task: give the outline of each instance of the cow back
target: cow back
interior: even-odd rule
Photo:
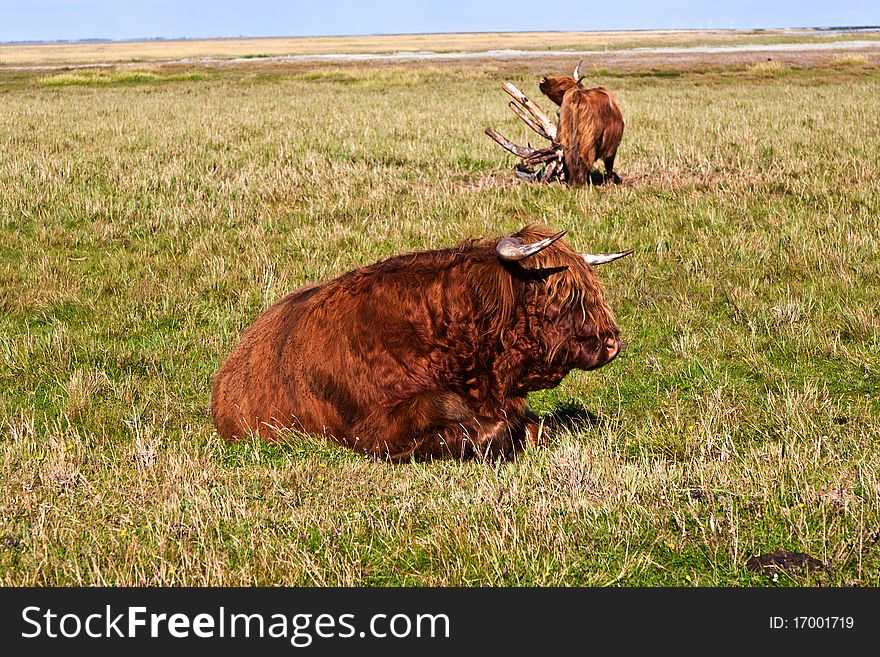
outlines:
[[[572,87],[565,93],[560,111],[557,138],[564,151],[566,174],[569,181],[575,184],[585,184],[589,178],[590,170],[597,159],[604,159],[614,156],[622,138],[624,123],[621,112],[609,91],[602,87],[587,89]]]

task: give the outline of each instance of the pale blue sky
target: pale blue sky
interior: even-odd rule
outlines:
[[[607,0],[596,2],[581,0],[449,0],[420,2],[413,0],[382,0],[374,2],[353,0],[89,0],[0,0],[0,41],[106,38],[115,39],[148,38],[365,34],[441,32],[701,28],[814,27],[880,25],[880,0],[723,0],[719,1],[675,0]]]

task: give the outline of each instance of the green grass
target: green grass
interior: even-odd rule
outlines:
[[[47,83],[43,73],[0,72],[0,536],[0,585],[275,585],[878,585],[880,560],[880,401],[880,221],[880,72],[866,62],[848,60],[819,67],[678,70],[679,75],[595,73],[590,80],[613,88],[628,122],[617,166],[626,184],[601,190],[519,184],[510,158],[482,133],[488,124],[521,142],[533,138],[509,111],[499,83],[507,78],[537,98],[534,65],[487,63],[451,66],[243,67],[227,70],[159,69],[129,85],[126,70],[71,75],[86,82]],[[627,347],[614,363],[594,373],[573,372],[558,388],[531,396],[535,410],[593,417],[558,432],[552,444],[505,464],[443,462],[395,466],[374,462],[317,439],[293,434],[287,444],[224,444],[213,431],[208,408],[211,376],[255,316],[286,292],[404,250],[446,246],[465,237],[508,233],[531,221],[568,229],[572,244],[597,252],[636,246],[638,254],[600,270]],[[744,567],[747,557],[780,549],[804,551],[828,563],[828,571],[759,576]]]

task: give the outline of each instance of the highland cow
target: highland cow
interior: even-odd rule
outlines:
[[[593,370],[612,361],[620,350],[619,331],[592,266],[615,260],[632,251],[601,255],[580,254],[546,228],[526,227],[509,238],[467,241],[450,248],[402,254],[349,272],[328,282],[301,288],[282,298],[257,319],[216,374],[210,407],[218,433],[230,440],[255,432],[272,441],[286,428],[327,436],[351,448],[392,462],[412,459],[509,457],[540,438],[539,420],[526,406],[527,392],[555,387],[571,369]]]
[[[620,182],[620,178],[614,171],[615,157],[621,141],[625,125],[622,114],[611,93],[605,87],[583,88],[578,64],[575,68],[573,77],[543,77],[539,82],[539,89],[552,101],[560,107],[556,141],[562,146],[566,179],[571,184],[585,184],[589,181],[593,166],[597,160],[602,159],[605,169],[603,181]]]

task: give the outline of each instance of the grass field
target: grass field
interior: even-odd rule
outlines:
[[[590,80],[612,88],[628,122],[617,165],[625,184],[596,190],[519,184],[512,174],[513,160],[482,133],[487,124],[522,142],[528,138],[499,86],[506,79],[537,97],[537,76],[558,71],[559,62],[316,66],[161,67],[48,73],[0,71],[0,585],[656,585],[689,586],[877,585],[880,581],[880,220],[880,65],[867,55],[831,56],[817,64],[742,63],[592,70]],[[557,433],[554,444],[504,464],[442,462],[395,466],[374,462],[317,439],[294,435],[284,445],[225,444],[213,431],[208,408],[211,376],[255,316],[286,292],[404,250],[446,246],[468,236],[503,234],[531,221],[568,229],[572,244],[597,252],[636,246],[638,254],[600,270],[627,346],[616,362],[594,373],[574,372],[556,389],[531,396],[536,411],[585,417]],[[759,575],[745,568],[747,558],[779,549],[805,552],[827,563],[827,570]]]

